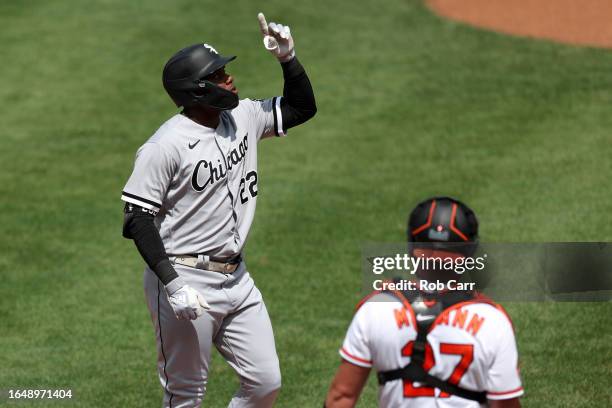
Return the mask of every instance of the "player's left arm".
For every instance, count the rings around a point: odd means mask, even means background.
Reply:
[[[327,395],[324,406],[327,408],[349,408],[355,406],[363,389],[369,375],[371,368],[359,366],[353,364],[345,360],[343,360],[339,367],[337,372],[333,380]]]
[[[280,62],[283,72],[284,82],[283,97],[280,101],[280,107],[282,118],[282,125],[283,131],[301,124],[313,117],[316,113],[317,109],[313,90],[309,79],[304,68],[295,56],[294,42],[289,27],[275,23],[267,23],[263,14],[259,13],[258,17],[260,26],[260,30],[263,36],[264,45]]]
[[[518,353],[514,331],[511,323],[506,314],[499,313],[499,317],[496,321],[495,331],[488,340],[494,346],[491,350],[492,361],[489,364],[486,377],[487,400],[492,401],[498,401],[509,400],[506,404],[496,406],[511,407],[516,406],[518,397],[521,397],[524,393],[518,367]]]

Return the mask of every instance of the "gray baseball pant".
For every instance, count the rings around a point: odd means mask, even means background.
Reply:
[[[158,369],[160,381],[164,391],[163,408],[200,407],[205,395],[212,349],[213,344],[239,376],[240,386],[228,406],[232,408],[265,408],[273,405],[281,385],[280,370],[271,323],[262,297],[243,262],[233,274],[224,274],[175,264],[176,271],[188,284],[202,294],[211,308],[196,320],[188,321],[177,319],[168,301],[165,289],[157,277],[149,268],[145,268],[144,279],[145,295],[156,335],[158,354]]]

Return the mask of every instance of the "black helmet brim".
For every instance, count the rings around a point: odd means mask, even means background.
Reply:
[[[198,72],[197,79],[202,79],[220,69],[236,58],[236,56],[232,56],[226,57],[221,56],[208,66],[203,68]]]

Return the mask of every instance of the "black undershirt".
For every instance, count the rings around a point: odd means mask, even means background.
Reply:
[[[166,253],[165,248],[161,239],[159,232],[154,223],[154,215],[141,207],[127,203],[124,210],[124,216],[123,237],[133,240],[139,252],[149,267],[153,270],[165,286],[178,276],[171,264]]]
[[[139,252],[147,264],[155,273],[163,284],[166,285],[178,277],[168,258],[158,230],[154,223],[154,215],[141,207],[128,203],[125,207],[125,214],[123,230],[123,236],[134,241]],[[308,77],[304,69],[297,59],[293,58],[290,62],[281,63],[284,81],[283,97],[281,101],[281,109],[283,121],[283,131],[303,123],[314,116],[317,110],[313,91]]]
[[[317,110],[314,95],[310,81],[304,69],[296,57],[285,63],[281,63],[284,79],[283,99],[281,101],[281,108],[284,130],[291,128],[303,123],[314,116]]]

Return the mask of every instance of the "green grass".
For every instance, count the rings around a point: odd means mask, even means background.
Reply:
[[[416,202],[432,194],[454,195],[468,203],[479,213],[484,241],[611,241],[611,212],[612,52],[502,36],[441,20],[415,0],[287,2],[272,0],[263,9],[269,20],[291,24],[300,58],[310,74],[320,111],[313,121],[290,132],[289,138],[261,143],[258,211],[247,247],[248,263],[271,313],[284,377],[278,407],[320,407],[339,360],[337,352],[360,292],[360,247],[363,242],[402,241],[406,214]],[[119,194],[130,173],[136,148],[175,110],[160,85],[162,63],[179,47],[204,40],[240,57],[228,67],[244,97],[267,97],[282,92],[280,69],[262,47],[255,15],[260,9],[250,2],[26,0],[0,3],[0,93],[2,120],[0,183],[2,235],[0,239],[0,388],[72,388],[75,407],[159,407],[161,392],[155,369],[155,343],[141,285],[142,263],[132,243],[121,238],[122,209]],[[516,325],[526,393],[523,404],[528,407],[587,407],[611,405],[609,378],[612,372],[610,303],[520,303],[507,305]],[[205,406],[225,407],[237,384],[231,369],[215,354]],[[376,387],[370,380],[361,407],[375,406]],[[60,405],[37,402],[36,407]]]

